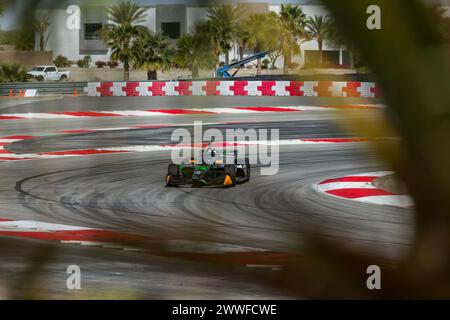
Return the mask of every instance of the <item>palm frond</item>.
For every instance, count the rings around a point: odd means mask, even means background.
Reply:
[[[146,15],[146,9],[140,7],[136,4],[129,1],[125,2],[122,2],[108,9],[108,14],[110,19],[113,24],[118,25],[136,25],[143,22]]]
[[[12,63],[14,64],[1,64],[0,67],[0,82],[24,82],[28,80],[28,78],[27,71],[21,67],[21,65]]]

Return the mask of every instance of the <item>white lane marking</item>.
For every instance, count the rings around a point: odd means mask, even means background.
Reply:
[[[320,144],[329,144],[350,143],[359,143],[359,141],[352,141],[352,138],[347,141],[340,142],[338,141],[310,141],[306,139],[284,139],[282,140],[276,140],[272,141],[268,140],[252,141],[239,141],[238,144],[245,145],[269,145],[267,146],[274,145],[299,145]]]
[[[301,142],[301,144],[322,144],[339,143],[337,142],[322,140],[316,140],[318,141],[304,139],[300,140]],[[359,142],[357,141],[351,141],[351,140],[348,142]]]
[[[219,114],[239,114],[244,113],[242,114],[249,113],[256,113],[260,111],[257,111],[251,110],[232,108],[197,108],[193,109],[189,109],[193,111],[208,112]]]
[[[329,111],[330,108],[321,107],[313,106],[300,106],[296,107],[295,106],[291,107],[287,107],[285,108],[296,109],[300,111]]]
[[[67,156],[65,155],[59,155],[41,154],[16,154],[13,153],[9,154],[5,154],[5,157],[12,158],[23,159],[27,158],[38,159],[59,158],[57,157]],[[80,156],[78,155],[71,155],[74,156]],[[0,156],[1,158],[1,154]]]
[[[326,192],[327,191],[339,189],[369,189],[377,189],[372,183],[368,182],[330,182],[332,183],[319,184],[318,186],[319,190]]]
[[[28,229],[32,230],[51,231],[73,231],[92,230],[96,230],[96,229],[84,227],[67,225],[49,223],[36,221],[31,221],[26,220],[22,221],[0,221],[0,228],[11,228]]]
[[[60,242],[64,244],[74,244],[88,246],[102,246],[106,243],[93,241],[74,240],[61,240]]]
[[[374,204],[385,205],[397,206],[402,207],[411,207],[415,206],[413,198],[407,195],[387,195],[385,196],[371,196],[354,199],[355,201]]]
[[[240,145],[265,145],[269,146],[276,145],[295,145],[310,144],[305,141],[298,139],[286,139],[282,140],[276,140],[272,141],[268,140],[250,141],[241,141],[237,142],[239,146]]]
[[[113,111],[107,112],[109,111],[102,111],[98,113],[111,114],[109,113],[115,114],[121,116],[142,116],[146,117],[155,116],[160,116],[164,113],[145,111],[139,111],[129,110],[126,110],[122,111]]]
[[[79,116],[62,114],[42,113],[25,113],[23,114],[4,114],[0,115],[0,116],[11,117],[19,117],[29,119],[73,119],[78,117]]]
[[[128,130],[135,129],[137,128],[127,127],[118,127],[116,128],[106,128],[90,129],[86,129],[84,130],[91,131],[111,131]]]
[[[171,150],[175,147],[172,146],[154,145],[141,145],[137,146],[118,147],[108,148],[96,149],[94,150],[103,151],[108,151],[127,152],[145,152],[158,151]]]

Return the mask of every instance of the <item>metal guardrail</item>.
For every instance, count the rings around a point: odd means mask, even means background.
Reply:
[[[0,96],[7,96],[10,94],[10,90],[13,90],[14,95],[18,95],[21,90],[33,89],[37,90],[38,94],[73,94],[75,89],[76,89],[79,94],[84,94],[84,89],[87,85],[87,82],[32,82],[10,83],[0,83]]]

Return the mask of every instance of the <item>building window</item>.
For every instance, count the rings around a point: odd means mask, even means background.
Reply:
[[[162,30],[162,34],[170,38],[171,39],[178,39],[180,36],[180,23],[178,22],[163,22],[161,25]]]
[[[85,29],[84,38],[86,40],[99,40],[101,39],[100,30],[102,29],[103,25],[100,23],[90,23],[84,25]]]

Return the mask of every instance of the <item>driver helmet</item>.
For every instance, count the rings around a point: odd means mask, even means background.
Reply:
[[[216,149],[212,147],[211,143],[209,143],[207,148],[206,149],[203,153],[203,158],[205,163],[209,165],[211,165],[215,163],[216,157]]]

